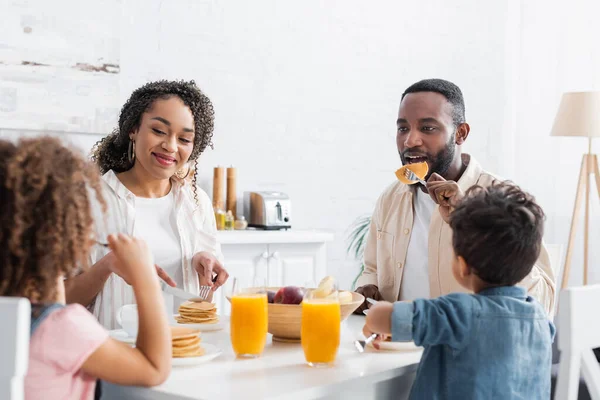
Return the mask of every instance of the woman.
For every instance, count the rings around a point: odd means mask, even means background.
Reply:
[[[98,235],[101,243],[109,234],[121,232],[144,239],[153,253],[159,275],[172,286],[177,286],[191,293],[198,293],[199,285],[211,285],[213,291],[224,284],[229,276],[222,265],[222,254],[216,239],[216,226],[212,205],[206,193],[197,187],[195,174],[189,175],[199,156],[211,142],[214,123],[214,112],[211,102],[198,88],[193,81],[158,81],[149,83],[134,91],[121,110],[117,129],[95,145],[92,156],[103,175],[104,193],[108,206],[107,216],[102,217],[100,211],[96,210]],[[98,245],[92,253],[92,268],[65,282],[67,303],[77,302],[87,306],[107,329],[116,329],[116,313],[122,305],[135,302],[132,289],[122,278],[110,272],[110,265],[115,262],[115,256],[105,247]]]

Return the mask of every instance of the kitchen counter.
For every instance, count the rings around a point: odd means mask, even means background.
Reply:
[[[418,350],[402,352],[379,351],[369,348],[362,354],[358,353],[352,341],[363,336],[361,332],[365,317],[353,315],[342,323],[341,344],[335,366],[330,368],[312,368],[306,365],[301,345],[273,342],[269,333],[264,354],[258,359],[236,359],[229,340],[229,323],[223,331],[202,333],[203,341],[217,346],[224,352],[217,359],[195,367],[174,367],[169,378],[163,385],[151,389],[103,384],[103,399],[171,399],[175,400],[204,399],[211,400],[244,399],[283,399],[287,400],[328,399],[359,399],[363,400],[381,398],[407,399],[422,352]]]
[[[249,229],[247,230],[237,230],[227,231],[223,230],[217,232],[217,239],[222,244],[263,244],[268,243],[272,244],[291,243],[317,243],[333,241],[334,237],[333,233],[327,231],[313,230],[297,230],[291,229],[287,230],[271,231]]]

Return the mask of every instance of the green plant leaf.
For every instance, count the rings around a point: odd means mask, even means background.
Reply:
[[[357,218],[350,227],[350,232],[347,238],[347,253],[357,260],[361,261],[361,267],[358,274],[353,281],[352,288],[354,289],[358,279],[364,270],[364,265],[363,261],[364,253],[364,249],[366,242],[366,236],[368,232],[371,220],[371,215],[365,215]]]

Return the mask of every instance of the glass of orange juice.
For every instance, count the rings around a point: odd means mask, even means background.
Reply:
[[[263,351],[266,342],[268,323],[268,305],[266,288],[264,279],[255,279],[251,286],[245,287],[234,277],[231,299],[230,336],[233,349],[237,357],[252,358],[258,357]]]
[[[325,367],[332,366],[336,358],[340,342],[341,312],[337,289],[334,284],[333,290],[329,294],[325,293],[320,289],[315,289],[307,290],[302,303],[301,341],[307,363],[313,367]]]

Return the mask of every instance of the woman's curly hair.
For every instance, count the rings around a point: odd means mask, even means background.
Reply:
[[[57,280],[60,276],[71,277],[76,270],[87,267],[90,248],[94,242],[91,203],[93,193],[104,210],[106,206],[101,194],[100,176],[95,165],[85,159],[78,151],[67,148],[56,138],[43,137],[32,139],[21,139],[17,145],[7,141],[0,141],[0,201],[2,208],[0,215],[0,296],[23,296],[29,298],[32,304],[55,301]]]
[[[148,83],[135,90],[127,101],[122,107],[117,128],[110,134],[98,142],[92,150],[92,158],[97,164],[102,174],[112,170],[116,173],[127,171],[133,167],[133,163],[129,161],[128,152],[130,138],[129,134],[139,127],[144,113],[149,110],[156,99],[167,99],[175,96],[181,99],[186,106],[191,110],[194,120],[194,139],[193,148],[189,160],[196,163],[199,156],[208,146],[212,146],[212,140],[214,125],[214,112],[212,104],[208,97],[197,87],[194,81],[173,81],[161,80]],[[193,174],[193,190],[196,195],[196,175]]]

